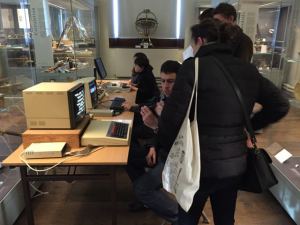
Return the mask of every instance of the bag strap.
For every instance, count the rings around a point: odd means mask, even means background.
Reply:
[[[188,108],[185,119],[187,117],[189,117],[192,103],[194,94],[196,93],[195,106],[195,113],[196,113],[197,105],[197,90],[195,89],[198,89],[198,58],[195,58],[195,80],[193,86],[193,88],[189,104]],[[194,119],[196,118],[196,114],[195,114],[194,115]]]
[[[194,85],[195,93],[195,101],[194,112],[194,116],[193,120],[197,119],[197,102],[198,88],[198,84],[199,68],[199,59],[197,56],[195,59],[195,81]]]
[[[246,125],[246,129],[250,135],[251,141],[255,149],[257,148],[256,143],[257,142],[253,128],[251,123],[249,114],[247,112],[242,95],[239,88],[228,71],[224,66],[216,57],[212,56],[213,59],[218,66],[222,71],[225,77],[230,84],[234,90],[237,97],[240,103],[241,108],[244,116],[244,118]]]

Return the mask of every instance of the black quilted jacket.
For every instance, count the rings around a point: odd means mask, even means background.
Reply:
[[[244,124],[243,115],[237,98],[232,88],[219,68],[215,64],[211,57],[212,55],[220,60],[236,82],[239,87],[244,98],[246,107],[250,115],[255,102],[259,103],[263,106],[263,110],[252,117],[252,124],[255,129],[259,129],[277,121],[285,115],[288,111],[289,105],[288,101],[274,85],[260,74],[254,65],[252,65],[232,56],[229,49],[225,46],[220,44],[209,44],[211,45],[202,46],[196,55],[199,59],[198,101],[197,118],[199,131],[201,154],[201,177],[224,178],[240,175],[245,171],[246,165],[245,153],[246,151],[246,139],[244,131]],[[165,159],[174,141],[185,116],[191,96],[192,88],[194,81],[194,59],[190,58],[184,62],[178,75],[174,86],[172,94],[165,105],[159,123],[158,140],[161,157]]]

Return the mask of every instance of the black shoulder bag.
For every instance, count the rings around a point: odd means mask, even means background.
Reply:
[[[241,184],[240,189],[249,192],[260,193],[264,191],[277,184],[278,182],[270,166],[272,160],[268,154],[265,150],[261,148],[257,148],[256,142],[256,138],[250,120],[250,118],[245,107],[242,95],[237,85],[227,70],[220,61],[216,57],[212,57],[217,65],[222,71],[224,75],[234,90],[239,101],[243,112],[246,125],[246,129],[250,135],[251,141],[253,145],[253,148],[248,148],[247,155],[247,168],[245,173]]]

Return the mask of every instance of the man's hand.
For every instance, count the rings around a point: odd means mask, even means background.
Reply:
[[[254,146],[252,142],[250,137],[248,137],[246,143],[248,148],[254,148]]]
[[[126,101],[122,104],[122,105],[124,109],[124,110],[129,111],[132,106],[132,104]]]
[[[138,89],[136,84],[131,84],[130,87],[132,91],[137,91]]]
[[[155,112],[156,112],[158,116],[160,116],[164,106],[164,101],[161,101],[156,103]]]
[[[157,129],[158,127],[158,120],[157,118],[147,106],[143,106],[140,111],[144,124],[152,129]]]
[[[156,152],[155,147],[150,147],[149,151],[146,157],[146,160],[149,167],[151,167],[155,165],[156,163]]]
[[[251,140],[251,138],[248,132],[246,130],[247,137],[246,144],[248,148],[254,148],[254,146]]]

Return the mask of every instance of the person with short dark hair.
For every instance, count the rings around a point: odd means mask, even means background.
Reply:
[[[132,71],[132,75],[130,76],[132,76],[128,83],[130,85],[134,87],[138,86],[137,85],[138,79],[137,80],[138,76],[138,73],[135,72],[135,68],[133,66]],[[149,61],[147,57],[144,53],[140,52],[138,52],[134,54],[133,59],[135,62],[135,59],[139,58],[143,58],[148,60]]]
[[[144,58],[148,59],[146,55],[147,54],[145,54],[141,52],[136,52],[138,53],[135,53],[133,57],[134,59],[139,58]]]
[[[202,21],[205,19],[213,18],[213,16],[214,8],[208,8],[204,10],[203,10],[199,16],[198,18],[200,23]]]
[[[192,45],[195,57],[199,57],[197,104],[197,120],[199,133],[201,169],[200,185],[199,189],[194,196],[192,205],[187,213],[179,206],[178,225],[197,225],[206,201],[210,197],[215,225],[233,225],[238,189],[247,165],[247,136],[245,129],[244,117],[240,103],[231,85],[226,78],[222,69],[216,64],[216,60],[223,64],[239,87],[249,116],[256,101],[263,106],[261,111],[257,113],[250,119],[254,130],[262,128],[277,121],[286,115],[289,109],[289,102],[272,82],[260,75],[256,67],[251,64],[233,56],[228,45],[220,43],[219,25],[213,19],[204,21],[191,27],[192,39]],[[158,147],[162,161],[166,159],[186,115],[195,81],[195,58],[190,58],[184,62],[176,78],[172,93],[165,103],[158,123],[150,122],[145,124],[158,131]],[[189,117],[193,118],[194,109],[193,103]]]
[[[236,24],[237,14],[236,9],[231,5],[227,3],[223,2],[224,3],[221,3],[214,9],[213,14],[213,18],[217,19],[224,23],[230,24],[231,26],[236,27],[233,41],[230,43],[233,51],[233,55],[245,61],[246,62],[251,62],[251,61],[253,54],[253,43],[250,37],[245,34],[240,27]]]
[[[156,146],[156,133],[153,137],[145,142],[146,149],[144,158],[146,162],[146,165],[142,165],[142,167],[146,166],[150,168],[146,173],[144,169],[145,168],[134,168],[131,162],[128,160],[127,172],[132,179],[135,176],[133,180],[133,187],[136,198],[144,205],[163,218],[175,225],[177,222],[178,205],[176,201],[165,192],[162,188],[162,172],[164,165],[160,158],[160,153]],[[165,103],[171,95],[176,78],[176,76],[181,66],[177,61],[168,60],[162,64],[160,74],[162,86],[162,90],[160,100],[155,103],[154,107],[150,106],[143,106],[141,109],[141,114],[144,121],[148,122],[154,120],[158,120]],[[134,150],[130,153],[133,154]],[[139,149],[135,149],[136,152]]]
[[[231,23],[235,22],[237,18],[237,14],[236,9],[232,5],[228,3],[222,2],[214,9],[213,13],[213,17],[220,20],[221,21],[229,23]]]

